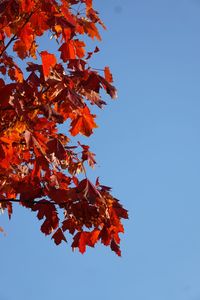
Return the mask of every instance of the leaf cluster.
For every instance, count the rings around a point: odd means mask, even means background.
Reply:
[[[106,103],[101,97],[101,89],[115,99],[116,91],[109,68],[105,67],[102,74],[91,68],[89,64],[90,58],[100,50],[96,47],[93,52],[87,52],[84,37],[101,40],[97,25],[105,27],[98,14],[94,9],[91,0],[5,0],[0,3],[0,155],[0,209],[7,210],[10,218],[12,214],[12,202],[17,202],[22,205],[37,213],[38,220],[42,220],[41,231],[46,235],[50,235],[57,245],[63,241],[67,241],[66,231],[73,236],[72,248],[78,248],[83,254],[87,246],[93,247],[99,241],[120,255],[120,242],[119,233],[124,231],[121,219],[128,218],[127,212],[118,201],[112,196],[109,188],[100,184],[98,178],[94,185],[87,177],[85,165],[86,161],[92,168],[96,164],[95,154],[91,152],[89,146],[80,143],[72,145],[71,140],[75,136],[80,134],[89,137],[97,126],[94,115],[91,111],[91,106],[103,107]],[[40,39],[46,32],[50,32],[51,38],[57,42],[58,46],[56,55],[46,50],[39,51]],[[60,133],[58,125],[68,121],[70,125],[66,134]],[[60,211],[64,212],[63,217],[60,221]],[[23,64],[17,63],[17,58],[21,60]],[[83,173],[83,179],[80,179],[79,173]]]

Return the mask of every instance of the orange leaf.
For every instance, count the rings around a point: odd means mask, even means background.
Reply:
[[[98,240],[100,232],[100,230],[96,229],[95,229],[91,232],[87,232],[83,231],[84,232],[78,232],[74,237],[73,243],[72,244],[72,248],[76,248],[78,247],[80,252],[83,254],[86,250],[86,246],[94,247],[94,246]]]
[[[70,59],[75,59],[76,57],[75,49],[74,44],[72,40],[70,40],[67,42],[62,44],[60,48],[59,47],[59,51],[61,51],[61,59],[65,62]]]
[[[89,109],[86,105],[84,108],[80,108],[79,110],[79,114],[74,118],[71,124],[71,127],[70,132],[72,136],[74,136],[78,134],[82,134],[86,136],[90,136],[93,132],[93,129],[98,127],[94,121],[94,119],[96,116],[91,114]]]
[[[10,38],[11,34],[12,36],[11,28],[8,26],[7,25],[4,29],[5,32],[8,38]]]
[[[101,231],[96,229],[92,231],[90,235],[90,240],[93,246],[95,245],[95,244],[98,240],[100,232]]]
[[[20,32],[20,36],[19,37],[20,39],[24,44],[28,52],[31,47],[32,43],[34,39],[34,31],[32,27],[31,26],[30,22],[26,24]]]
[[[85,0],[85,2],[87,10],[91,9],[92,7],[92,0]]]
[[[95,38],[100,41],[101,41],[101,37],[97,28],[93,22],[88,22],[87,20],[84,24],[84,29],[87,34],[93,39]]]
[[[30,12],[33,7],[35,6],[35,2],[32,0],[23,0],[25,1],[20,1],[21,3],[21,9],[23,13],[26,12]]]
[[[66,42],[70,39],[71,35],[71,29],[69,28],[63,28],[63,37]],[[59,26],[58,24],[57,26]]]
[[[84,50],[85,44],[83,41],[78,40],[74,40],[74,48],[75,46],[76,55],[80,58],[84,57],[85,53],[85,48]]]
[[[21,40],[18,40],[14,43],[13,48],[13,49],[16,53],[17,51],[18,56],[22,59],[24,59],[26,57],[27,53],[26,45]]]
[[[110,83],[114,82],[113,81],[113,79],[112,75],[108,66],[107,65],[104,69],[104,75],[106,80]]]
[[[48,27],[47,22],[48,18],[46,14],[47,13],[41,12],[40,12],[36,14],[33,14],[30,20],[31,24],[31,25],[34,29],[36,34],[40,36],[42,35],[44,31],[48,29]]]
[[[35,59],[37,58],[36,53],[36,52],[38,46],[35,41],[32,43],[30,50],[29,48],[29,50],[30,56]]]
[[[21,70],[17,67],[15,69],[15,77],[18,82],[23,82],[23,74]]]
[[[42,60],[43,71],[45,78],[48,77],[51,70],[56,64],[57,62],[56,57],[52,54],[51,54],[46,51],[43,51],[40,53]]]

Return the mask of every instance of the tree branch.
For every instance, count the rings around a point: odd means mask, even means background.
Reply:
[[[66,202],[62,202],[58,203],[51,201],[49,201],[45,199],[42,199],[46,201],[42,202],[41,201],[43,200],[22,200],[13,198],[9,198],[7,199],[0,199],[0,205],[1,203],[12,202],[20,203],[24,204],[22,203],[31,204],[38,204],[36,203],[43,204],[47,204],[47,205],[51,204],[58,205],[58,206],[66,204]]]

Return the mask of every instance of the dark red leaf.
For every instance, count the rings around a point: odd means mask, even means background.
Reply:
[[[67,241],[61,229],[60,228],[58,229],[57,230],[53,235],[52,238],[54,241],[56,245],[58,245],[63,241],[67,242]]]
[[[121,256],[121,251],[118,244],[116,243],[114,239],[111,240],[111,245],[110,246],[112,251],[113,251],[119,256]]]
[[[45,220],[41,227],[41,231],[47,235],[51,234],[53,230],[54,230],[58,227],[59,221],[59,220],[55,206],[55,205],[50,202],[46,200],[41,200],[32,207],[33,212],[34,211],[38,211],[38,212],[37,216],[39,220],[45,218]]]

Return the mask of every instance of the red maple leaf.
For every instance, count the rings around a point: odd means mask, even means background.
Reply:
[[[89,109],[86,105],[84,108],[80,108],[77,112],[78,113],[74,114],[71,115],[73,120],[71,123],[71,127],[70,132],[72,136],[74,136],[78,134],[82,134],[86,136],[90,136],[92,133],[94,128],[97,128],[97,126],[95,122],[94,121],[95,115],[91,114]]]
[[[54,55],[47,52],[47,51],[43,51],[40,53],[42,60],[43,72],[45,77],[48,77],[52,68],[55,66],[57,61],[55,56]]]
[[[45,216],[45,220],[43,223],[41,227],[41,231],[47,235],[51,234],[53,230],[54,230],[58,227],[59,221],[59,220],[55,206],[51,203],[46,200],[42,200],[37,203],[33,205],[32,210],[34,211],[38,211],[38,212],[37,216],[39,220],[43,219]]]
[[[54,234],[53,233],[52,239],[54,239],[55,244],[58,245],[63,241],[67,242],[67,241],[61,229],[59,227]]]
[[[66,61],[70,59],[74,59],[76,58],[76,54],[74,44],[72,40],[68,40],[70,41],[63,43],[61,47],[60,46],[59,51],[61,51],[61,58],[64,62],[68,62]]]

